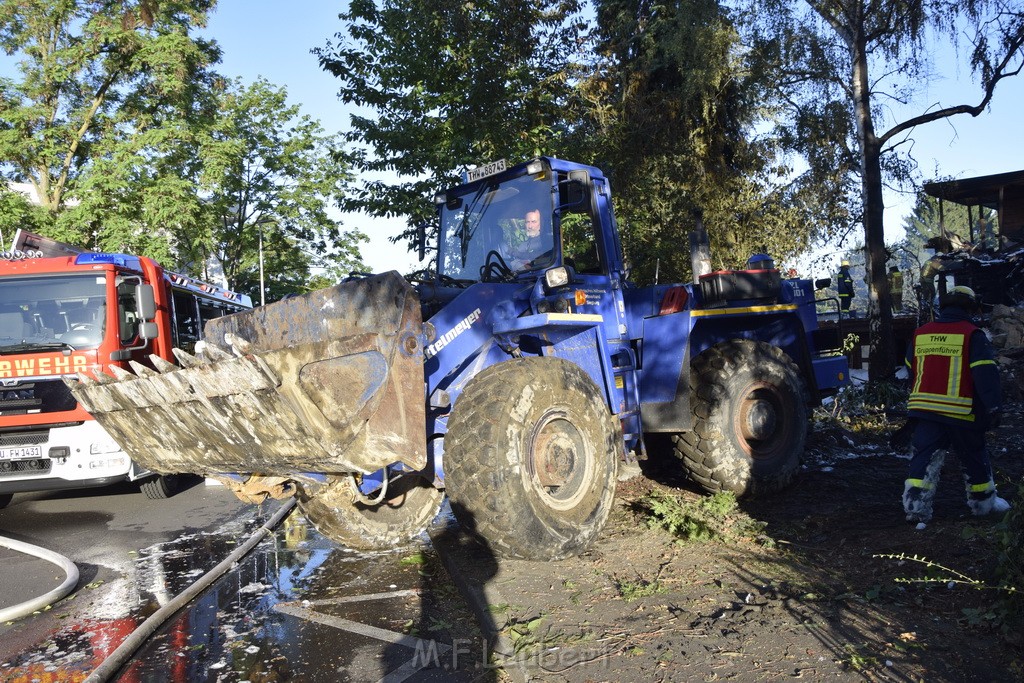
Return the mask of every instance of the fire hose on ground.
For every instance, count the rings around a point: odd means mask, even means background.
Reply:
[[[47,561],[61,568],[65,574],[65,579],[58,587],[39,596],[10,607],[0,610],[0,623],[20,618],[46,607],[63,598],[73,590],[79,580],[79,572],[75,564],[66,557],[50,550],[24,542],[0,536],[0,546]]]
[[[271,518],[228,556],[169,602],[161,607],[143,622],[86,678],[84,683],[100,683],[110,680],[163,624],[227,572],[282,522],[292,510],[296,503],[295,498],[289,498]]]

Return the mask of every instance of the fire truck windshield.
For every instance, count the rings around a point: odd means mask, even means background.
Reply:
[[[9,277],[0,279],[0,353],[11,353],[58,347],[76,349],[97,347],[103,339],[106,318],[105,283],[103,276],[81,274],[23,277]]]

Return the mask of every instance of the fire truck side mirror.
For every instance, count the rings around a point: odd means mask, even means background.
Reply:
[[[155,319],[157,311],[156,307],[154,289],[152,285],[144,284],[140,284],[136,286],[136,299],[140,318],[145,321],[151,321]]]
[[[157,338],[159,333],[157,323],[153,322],[143,322],[139,324],[139,336],[143,339],[147,340]]]
[[[156,318],[157,310],[155,300],[155,293],[152,285],[144,284],[140,284],[136,286],[136,299],[140,321],[138,331],[141,338],[147,340],[156,338],[159,334],[157,323],[152,321]]]

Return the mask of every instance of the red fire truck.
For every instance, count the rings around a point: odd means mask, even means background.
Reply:
[[[164,498],[173,493],[175,480],[153,474],[137,466],[73,398],[61,377],[82,372],[92,374],[111,366],[127,367],[129,359],[151,367],[150,354],[174,363],[173,346],[192,352],[207,320],[253,307],[248,297],[168,271],[149,258],[122,254],[87,252],[50,257],[32,250],[0,253],[0,508],[17,492],[99,486],[125,480],[138,480],[149,498]]]

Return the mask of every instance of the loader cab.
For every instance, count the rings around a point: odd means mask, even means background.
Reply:
[[[607,182],[597,169],[550,158],[540,158],[508,169],[502,161],[466,175],[467,182],[440,195],[436,199],[440,221],[437,266],[439,279],[450,283],[507,282],[533,279],[549,268],[566,265],[576,274],[607,274],[621,263],[607,189]]]
[[[511,281],[554,264],[557,257],[551,185],[548,174],[541,169],[538,173],[522,173],[485,178],[449,191],[440,205],[440,236],[438,252],[438,272],[441,279],[463,282]]]

